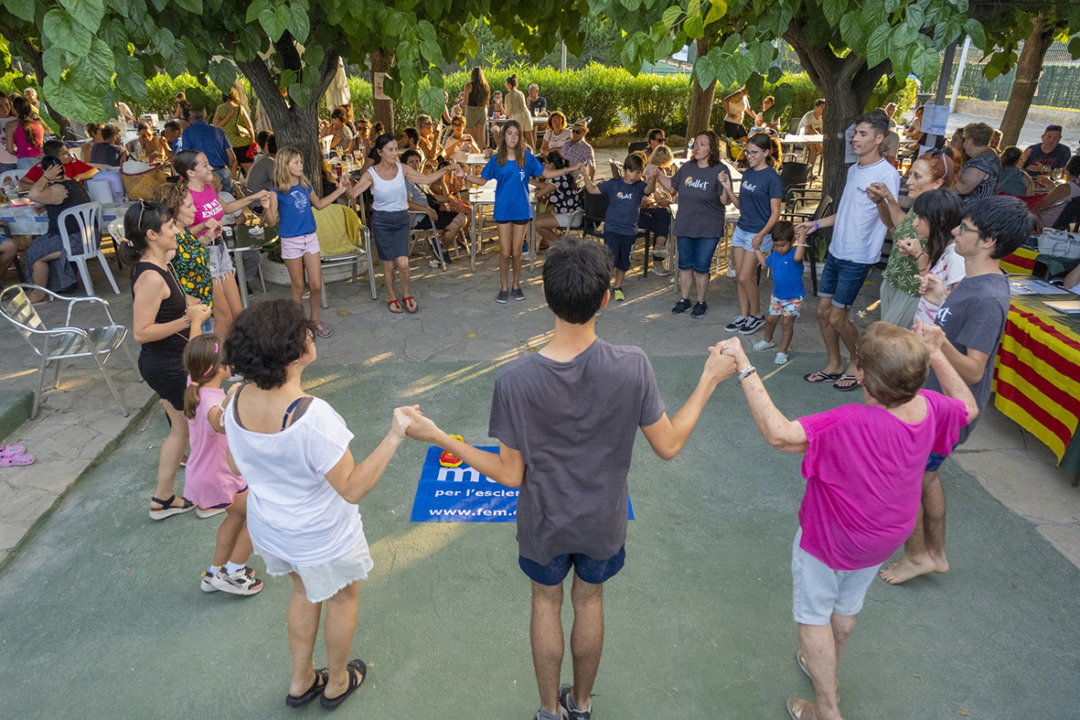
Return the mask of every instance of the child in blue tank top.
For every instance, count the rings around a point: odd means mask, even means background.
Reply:
[[[333,192],[321,199],[316,195],[304,173],[303,156],[297,148],[291,146],[280,149],[275,158],[273,181],[274,185],[270,206],[264,214],[267,224],[278,223],[282,257],[290,276],[292,301],[301,303],[304,287],[304,272],[306,268],[310,295],[310,317],[316,328],[317,335],[324,338],[332,336],[332,330],[319,320],[320,301],[322,292],[321,259],[313,209],[324,209],[348,189],[347,181],[341,182]]]

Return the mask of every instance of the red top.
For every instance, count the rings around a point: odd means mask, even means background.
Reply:
[[[94,169],[93,167],[77,159],[63,165],[65,176],[69,179],[73,179],[77,176]],[[30,168],[25,175],[23,179],[34,182],[41,178],[43,174],[42,166],[39,164]]]

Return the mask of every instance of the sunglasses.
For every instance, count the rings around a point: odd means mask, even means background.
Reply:
[[[576,135],[583,134],[584,134],[584,130],[580,128],[573,128],[572,133]]]

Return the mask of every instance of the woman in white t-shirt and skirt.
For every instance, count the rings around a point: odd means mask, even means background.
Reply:
[[[325,401],[307,395],[301,388],[301,373],[316,357],[313,323],[307,319],[301,306],[290,300],[275,300],[258,303],[238,316],[225,345],[228,361],[246,380],[226,406],[224,416],[231,468],[249,482],[248,527],[255,552],[263,558],[269,576],[290,575],[294,585],[286,621],[293,669],[286,705],[300,708],[320,696],[321,705],[333,710],[363,683],[367,667],[359,658],[349,661],[358,613],[359,581],[366,578],[373,565],[357,504],[379,481],[417,412],[414,407],[395,409],[390,430],[367,458],[357,465],[348,446],[354,437],[339,414]],[[328,667],[315,671],[312,658],[324,601],[327,606],[324,631]]]
[[[353,199],[371,187],[373,198],[371,227],[378,256],[383,265],[385,285],[389,296],[388,307],[391,313],[399,314],[405,310],[414,314],[419,308],[410,291],[410,273],[408,261],[411,223],[408,206],[408,192],[405,184],[406,180],[415,184],[429,185],[459,167],[453,160],[435,173],[424,174],[398,161],[397,142],[391,134],[383,134],[376,139],[373,150],[379,161],[367,170],[347,194]],[[395,272],[400,276],[403,294],[401,300],[396,299]]]

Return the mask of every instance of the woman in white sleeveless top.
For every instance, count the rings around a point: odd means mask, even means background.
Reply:
[[[353,199],[371,187],[374,200],[370,224],[378,256],[383,263],[384,279],[389,298],[389,311],[400,314],[404,309],[412,313],[418,311],[418,305],[410,293],[409,257],[410,221],[408,209],[408,196],[405,181],[425,185],[436,181],[458,168],[454,161],[435,172],[427,175],[399,162],[396,141],[391,134],[384,134],[375,139],[374,150],[380,160],[366,171],[349,192],[349,197]],[[400,275],[403,294],[399,302],[395,288],[395,271]]]

